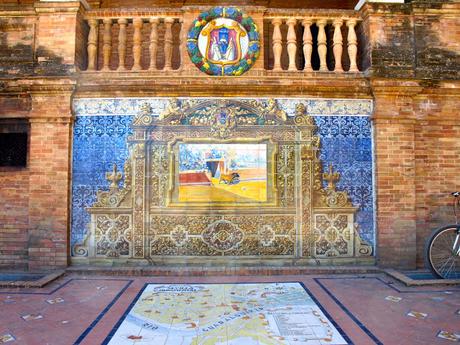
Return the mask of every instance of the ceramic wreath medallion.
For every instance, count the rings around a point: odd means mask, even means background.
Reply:
[[[215,7],[208,11],[201,13],[194,21],[187,37],[187,49],[193,63],[202,71],[210,75],[221,76],[239,76],[249,70],[258,58],[260,51],[259,33],[257,27],[252,18],[238,9],[233,7]]]

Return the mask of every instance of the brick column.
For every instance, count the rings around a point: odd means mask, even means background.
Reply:
[[[30,115],[30,144],[29,167],[30,174],[29,183],[29,232],[28,236],[29,270],[46,270],[66,267],[68,259],[69,225],[70,156],[71,148],[71,125],[72,121],[71,108],[71,93],[74,85],[61,85],[53,90],[48,89],[44,91],[32,93],[32,109]]]
[[[382,87],[374,85],[375,107],[373,119],[375,150],[376,191],[377,195],[377,252],[378,264],[385,267],[415,268],[416,262],[416,208],[415,133],[416,123],[412,103],[412,89],[407,87]]]
[[[36,75],[69,75],[76,72],[76,66],[81,68],[84,63],[85,55],[85,47],[82,39],[85,35],[84,30],[83,17],[85,10],[89,8],[86,2],[63,0],[50,2],[42,0],[34,3],[34,7],[37,14],[37,19],[35,47],[35,52],[37,60],[35,71]]]
[[[416,181],[417,201],[416,205],[417,213],[417,265],[423,268],[425,255],[425,244],[434,229],[455,222],[452,206],[451,192],[460,190],[460,179],[459,175],[460,157],[460,114],[458,110],[458,102],[460,91],[460,84],[456,87],[446,84],[447,87],[439,87],[435,89],[425,89],[423,94],[416,97],[415,104],[417,116],[416,139]]]

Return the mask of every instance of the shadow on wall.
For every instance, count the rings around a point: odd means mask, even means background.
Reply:
[[[69,76],[76,72],[75,66],[72,64],[63,64],[63,58],[54,54],[45,48],[39,46],[34,54],[32,47],[32,45],[22,44],[8,45],[6,35],[0,35],[0,77],[12,77],[19,76],[23,77],[32,76]]]

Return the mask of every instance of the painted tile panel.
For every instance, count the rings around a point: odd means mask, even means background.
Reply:
[[[131,344],[135,341],[141,343],[159,343],[167,345],[184,344],[218,344],[251,345],[263,344],[270,345],[323,345],[328,344],[345,345],[350,343],[347,337],[300,282],[285,283],[200,284],[146,284],[125,314],[110,333],[103,344],[116,345]]]
[[[86,209],[96,201],[96,190],[107,189],[108,185],[104,174],[112,169],[114,162],[121,168],[127,157],[127,140],[134,114],[139,111],[140,104],[147,102],[151,104],[155,114],[160,114],[167,104],[167,99],[152,99],[77,99],[74,104],[76,115],[73,134],[72,214],[71,227],[71,245],[82,242],[84,238],[90,218]],[[277,102],[292,116],[295,105],[300,101],[306,102],[310,113],[314,115],[321,141],[321,150],[320,157],[324,164],[323,168],[326,172],[328,163],[332,163],[336,171],[340,172],[341,178],[338,187],[348,192],[354,205],[360,206],[356,216],[362,238],[370,243],[374,244],[373,163],[371,126],[369,115],[372,110],[372,102],[368,100],[314,100],[282,99]]]

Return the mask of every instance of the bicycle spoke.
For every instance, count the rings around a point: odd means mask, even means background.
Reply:
[[[442,256],[439,257],[438,260],[435,261],[439,262],[444,262],[449,259],[452,258],[452,253],[447,253],[449,254],[446,254]]]
[[[448,257],[452,255],[452,253],[451,251],[443,250],[438,250],[437,249],[436,254],[431,254],[430,258],[438,259]]]
[[[442,266],[445,262],[450,260],[452,257],[450,254],[449,256],[445,256],[441,258],[434,260],[432,260],[433,266],[438,267]]]
[[[457,254],[458,249],[457,248],[460,244],[459,236],[455,228],[447,228],[437,233],[431,241],[428,256],[431,267],[438,275],[444,278],[450,278],[455,277],[460,274],[460,258]]]
[[[447,248],[452,251],[453,249],[453,237],[449,234],[444,234],[444,236],[441,236],[440,239],[442,239],[445,246]]]
[[[438,261],[452,256],[452,252],[451,251],[443,250],[432,250],[432,255],[431,253],[430,258],[435,260]]]
[[[450,251],[448,252],[452,252],[452,242],[449,243],[445,237],[440,237],[438,243],[435,243],[433,246],[433,248],[438,248],[436,249],[440,250],[444,249]]]
[[[451,257],[447,259],[442,265],[439,269],[439,272],[444,273],[445,269],[446,268],[448,263],[453,259]],[[443,274],[442,274],[443,276],[445,275]]]
[[[431,260],[434,262],[438,262],[443,261],[451,256],[451,253],[437,253],[439,254],[434,254],[430,256]]]
[[[455,237],[455,239],[453,247],[453,250],[456,254],[457,250],[457,245],[459,244],[459,240],[460,234],[457,234]]]
[[[446,270],[444,274],[445,274],[446,278],[455,278],[459,275],[458,264],[457,266],[458,261],[456,257],[452,257],[452,262],[448,270]]]
[[[453,258],[451,258],[452,262],[449,266],[449,268],[448,269],[444,271],[444,275],[447,277],[450,277],[450,273],[454,264],[455,264],[455,259]]]
[[[451,248],[449,249],[453,250],[453,242],[454,238],[450,234],[446,234],[443,238],[445,244],[447,248]]]
[[[460,256],[460,233],[459,233],[457,234],[456,234],[454,243],[453,248],[453,252],[456,254],[454,255]]]

